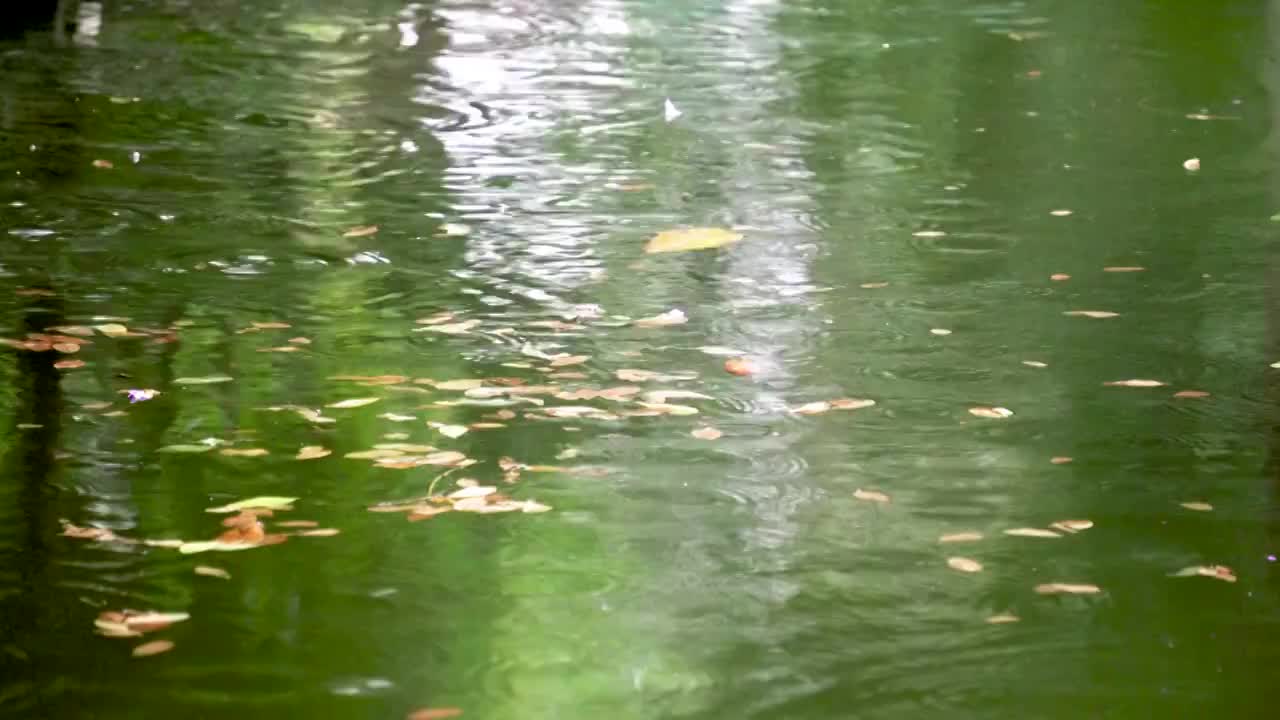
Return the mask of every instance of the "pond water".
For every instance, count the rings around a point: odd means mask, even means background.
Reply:
[[[0,50],[0,468],[0,714],[26,718],[766,718],[1267,718],[1280,658],[1276,432],[1280,343],[1272,254],[1280,200],[1272,126],[1280,89],[1274,58],[1280,6],[1265,2],[698,0],[445,0],[423,3],[277,0],[201,3],[81,3],[76,33],[10,27]],[[658,232],[719,227],[742,238],[714,249],[645,253]],[[207,510],[258,497],[294,499],[270,516]]]

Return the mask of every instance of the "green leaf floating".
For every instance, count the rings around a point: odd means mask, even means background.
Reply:
[[[235,502],[223,506],[208,508],[205,512],[216,513],[230,513],[252,508],[257,509],[281,509],[291,506],[298,498],[293,497],[261,496]]]

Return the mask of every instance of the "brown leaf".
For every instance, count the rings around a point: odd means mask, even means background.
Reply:
[[[95,159],[92,163],[93,167],[101,169],[110,169],[114,167],[113,163],[111,161],[103,159]]]
[[[63,360],[55,362],[52,366],[56,369],[63,369],[63,370],[80,368],[86,366],[86,362],[78,359],[72,359],[70,360]]]
[[[172,641],[166,640],[156,640],[136,646],[132,651],[132,656],[136,658],[152,656],[166,652],[172,649],[175,645]]]
[[[1091,584],[1069,583],[1047,583],[1035,586],[1035,592],[1042,594],[1096,594],[1102,592],[1098,586]]]
[[[412,712],[407,716],[407,720],[445,720],[463,715],[463,712],[460,708],[452,707],[433,707],[419,709]]]
[[[349,229],[343,233],[343,237],[353,238],[358,237],[365,237],[375,234],[379,231],[379,227],[376,225],[368,225],[364,226],[356,226]]]
[[[983,565],[974,559],[962,557],[948,557],[947,564],[950,568],[960,572],[971,573],[976,573],[983,570]]]
[[[852,494],[855,499],[871,502],[880,503],[890,503],[890,498],[887,494],[877,491],[871,490],[867,490],[859,488]]]
[[[755,372],[755,368],[751,361],[745,358],[731,358],[725,361],[724,366],[725,371],[732,375],[741,376],[747,376],[751,375]]]

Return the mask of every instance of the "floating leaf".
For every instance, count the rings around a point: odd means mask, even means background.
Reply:
[[[463,715],[463,711],[459,708],[453,707],[432,707],[430,708],[423,708],[413,711],[408,715],[406,720],[446,720]]]
[[[295,456],[295,459],[302,460],[306,460],[322,458],[330,455],[332,451],[321,446],[303,446]]]
[[[1047,583],[1035,586],[1035,592],[1042,594],[1096,594],[1102,592],[1098,586],[1091,584],[1069,583]]]
[[[407,422],[417,420],[417,417],[413,415],[406,415],[387,412],[376,416],[381,419],[385,419],[394,422]]]
[[[213,384],[230,382],[235,379],[226,375],[214,375],[202,377],[183,377],[172,380],[175,385],[194,385]]]
[[[167,652],[175,647],[174,642],[167,640],[157,640],[144,643],[133,648],[132,653],[132,657],[147,657]]]
[[[440,390],[455,391],[463,391],[470,390],[482,387],[484,384],[484,379],[459,379],[455,380],[445,381],[434,383],[434,387]]]
[[[1003,530],[1004,534],[1012,536],[1043,538],[1061,538],[1060,534],[1051,530],[1036,528],[1014,528]]]
[[[118,337],[125,336],[130,334],[128,328],[122,324],[112,323],[108,323],[93,326],[97,331],[106,336],[111,337]]]
[[[376,234],[379,230],[378,225],[367,225],[365,226],[356,226],[349,229],[343,233],[343,237],[351,238],[360,237],[364,237]]]
[[[1050,215],[1058,217],[1064,217],[1072,215],[1073,211],[1069,209],[1056,209],[1050,211]]]
[[[632,322],[634,326],[648,328],[661,327],[684,324],[688,322],[688,319],[684,312],[678,309],[674,309],[651,317],[638,319]]]
[[[890,503],[890,498],[887,494],[877,491],[871,490],[867,490],[859,488],[854,491],[853,498],[869,502],[882,503]]]
[[[946,562],[949,567],[960,572],[971,573],[976,573],[983,570],[983,565],[974,559],[962,557],[949,557]]]
[[[946,336],[952,334],[951,330],[943,328],[933,328],[929,330],[931,334],[939,336]]]
[[[1194,157],[1186,160],[1182,163],[1184,169],[1191,172],[1195,172],[1201,170],[1201,162],[1199,158]]]
[[[973,542],[980,541],[984,537],[982,533],[973,531],[946,534],[939,537],[938,542],[943,543],[950,543]]]
[[[1004,613],[990,616],[984,621],[989,624],[1006,624],[1019,622],[1020,618],[1018,616],[1012,614]]]
[[[269,451],[263,448],[226,448],[219,451],[220,455],[236,457],[258,457],[268,455]]]
[[[1193,566],[1182,569],[1172,574],[1176,577],[1191,577],[1198,576],[1207,577],[1220,580],[1231,583],[1236,583],[1237,577],[1229,566],[1215,565],[1208,566]]]
[[[458,500],[470,498],[485,497],[498,491],[495,486],[486,486],[474,485],[463,487],[446,496],[452,500]]]
[[[749,376],[755,372],[755,368],[751,361],[745,358],[731,358],[725,361],[724,366],[725,371],[733,375],[740,376]]]
[[[380,443],[375,445],[373,449],[380,450],[394,451],[401,454],[408,453],[427,453],[436,450],[434,446],[422,444],[394,442],[390,443]]]
[[[207,444],[175,444],[158,448],[156,452],[171,453],[203,453],[212,450],[214,446]]]
[[[703,346],[696,349],[706,354],[716,356],[740,356],[746,354],[745,351],[739,350],[733,348],[718,346]]]
[[[1192,390],[1183,390],[1174,393],[1173,397],[1178,398],[1194,398],[1196,399],[1210,397],[1212,394],[1206,391]]]
[[[1206,512],[1214,511],[1214,507],[1209,503],[1200,501],[1189,501],[1180,503],[1180,506],[1186,509],[1195,511]]]
[[[331,537],[340,534],[340,530],[335,528],[314,528],[299,531],[295,534],[300,537]]]
[[[1103,268],[1103,272],[1116,273],[1124,273],[1141,272],[1146,270],[1146,268],[1141,266],[1108,266]]]
[[[692,399],[713,400],[714,398],[699,392],[683,390],[660,390],[643,393],[645,402],[661,404],[666,404],[672,399]],[[628,392],[632,389],[627,388]]]
[[[370,460],[377,460],[389,458],[399,458],[406,454],[401,450],[388,448],[351,452],[344,455],[347,459]]]
[[[63,360],[55,362],[52,366],[56,369],[63,369],[63,370],[80,368],[86,366],[86,362],[82,360],[73,359],[71,360]]]
[[[548,364],[552,367],[563,367],[577,365],[584,363],[590,360],[590,356],[584,355],[567,355],[553,358]]]
[[[344,409],[355,408],[369,405],[377,402],[382,398],[372,397],[354,398],[340,401],[326,405],[326,407],[338,409]]]
[[[1068,274],[1062,273],[1054,273],[1049,276],[1051,281],[1059,282],[1068,280],[1072,277]],[[1090,312],[1088,311],[1079,311],[1082,312]]]
[[[867,282],[859,285],[860,288],[867,289],[879,289],[887,287],[891,284],[887,282]]]
[[[1050,462],[1055,465],[1068,464],[1073,462],[1073,458],[1066,456],[1057,456],[1050,458]]]
[[[212,541],[184,542],[177,548],[181,554],[193,554],[211,551],[221,551],[225,552],[251,549],[267,543],[255,543],[236,541],[216,540]]]
[[[715,248],[734,243],[742,239],[742,234],[719,228],[690,228],[688,229],[670,230],[659,233],[646,244],[645,253],[679,252]]]
[[[1011,410],[1003,407],[993,407],[979,406],[970,408],[969,407],[968,412],[973,415],[978,417],[990,419],[1004,419],[1010,417],[1014,414]]]
[[[915,237],[926,238],[937,238],[946,236],[947,232],[936,230],[919,230],[911,234]]]
[[[226,505],[205,509],[210,513],[229,513],[249,509],[288,509],[299,499],[295,497],[261,496],[235,502]]]
[[[417,329],[453,335],[467,334],[472,329],[480,325],[481,321],[477,319],[473,319],[455,323],[443,323],[430,325]]]
[[[1029,367],[1036,368],[1045,368],[1049,366],[1046,363],[1038,361],[1027,360],[1023,360],[1021,363]]]
[[[428,422],[428,426],[447,437],[455,439],[468,432],[469,427],[461,425],[456,425],[434,422]]]
[[[230,573],[224,569],[212,566],[198,565],[194,569],[195,574],[227,580],[231,579]]]
[[[1050,527],[1070,533],[1076,533],[1094,527],[1094,523],[1086,519],[1070,519],[1053,522]]]
[[[1064,311],[1064,315],[1073,316],[1078,316],[1096,319],[1105,319],[1118,317],[1119,313],[1109,311],[1091,310]]]
[[[709,440],[716,440],[723,436],[723,433],[719,430],[713,427],[701,427],[691,431],[690,435],[696,439]]]
[[[1104,386],[1122,387],[1145,388],[1164,386],[1166,383],[1160,381],[1147,379],[1129,379],[1125,380],[1103,382]]]

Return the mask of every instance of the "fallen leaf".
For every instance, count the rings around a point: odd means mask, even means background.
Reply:
[[[463,715],[463,712],[460,708],[452,707],[433,707],[419,709],[412,712],[407,716],[407,720],[445,720]]]
[[[933,230],[921,230],[912,233],[913,237],[930,238],[944,237],[947,233],[943,231]]]
[[[690,228],[660,232],[645,245],[645,253],[681,252],[685,251],[716,248],[740,241],[742,234],[719,228]]]
[[[979,406],[970,408],[969,407],[968,412],[973,415],[978,417],[990,419],[1004,419],[1010,417],[1014,414],[1011,410],[1003,407],[993,407]]]
[[[469,427],[461,425],[456,425],[434,422],[428,422],[428,426],[447,437],[455,439],[468,432]]]
[[[55,362],[52,366],[56,369],[75,369],[83,367],[87,364],[84,360],[73,359],[71,360],[63,360]]]
[[[321,446],[303,446],[295,456],[295,459],[302,460],[306,460],[322,458],[330,455],[332,451]]]
[[[814,415],[824,413],[832,409],[830,403],[825,401],[817,401],[804,404],[793,408],[789,408],[789,411],[795,414],[806,415]]]
[[[288,509],[299,499],[295,497],[261,496],[235,502],[225,505],[205,509],[210,513],[229,513],[249,509]]]
[[[1064,217],[1072,215],[1073,211],[1069,209],[1057,209],[1050,211],[1050,215],[1058,217]]]
[[[402,451],[397,449],[387,448],[382,448],[370,450],[345,453],[344,458],[362,460],[378,460],[392,458],[400,458],[406,454]]]
[[[749,376],[755,372],[755,368],[751,361],[745,358],[732,358],[725,361],[724,366],[725,371],[733,375],[740,376]]]
[[[269,451],[263,448],[245,448],[241,449],[235,448],[220,449],[219,453],[224,456],[241,457],[258,457],[268,455]]]
[[[1180,503],[1180,506],[1186,509],[1195,511],[1206,512],[1212,511],[1214,508],[1210,503],[1199,501],[1189,501]]]
[[[183,542],[178,548],[179,552],[183,554],[193,554],[211,551],[236,551],[245,550],[257,547],[259,545],[242,542],[230,542],[218,540],[210,541]]]
[[[1122,273],[1141,272],[1146,270],[1146,268],[1141,266],[1108,266],[1103,268],[1103,272],[1118,273]]]
[[[282,521],[273,524],[276,526],[282,528],[314,528],[318,527],[318,522],[307,520],[294,520],[292,521]]]
[[[484,497],[497,492],[497,488],[494,486],[471,485],[473,486],[465,486],[449,494],[447,497],[452,500],[460,500],[469,498]]]
[[[877,404],[875,400],[856,398],[841,398],[829,401],[831,408],[839,410],[856,410],[874,406]]]
[[[719,430],[713,427],[701,427],[691,431],[690,435],[696,439],[709,440],[716,440],[723,436],[723,433]]]
[[[1068,280],[1072,277],[1068,274],[1064,273],[1055,273],[1048,276],[1051,281],[1059,282]]]
[[[1174,393],[1173,397],[1178,398],[1201,398],[1210,397],[1211,393],[1205,391],[1193,390],[1184,390]]]
[[[369,236],[375,234],[379,231],[379,227],[376,225],[369,225],[365,226],[356,226],[349,229],[343,233],[343,237],[347,237],[349,238]]]
[[[581,364],[587,362],[591,356],[583,355],[577,355],[575,356],[563,356],[554,358],[548,363],[552,367],[563,367]]]
[[[1052,523],[1050,527],[1070,533],[1075,533],[1092,528],[1095,524],[1091,521],[1086,519],[1071,519],[1067,520],[1063,520]]]
[[[1102,592],[1098,586],[1091,584],[1067,583],[1046,583],[1035,586],[1035,591],[1039,594],[1096,594]]]
[[[1091,310],[1077,310],[1073,311],[1066,311],[1063,315],[1072,316],[1077,316],[1086,317],[1094,319],[1105,319],[1118,317],[1119,313],[1109,311]]]
[[[635,320],[632,324],[637,327],[651,328],[656,327],[661,327],[684,324],[688,322],[688,319],[684,312],[678,309],[674,309],[655,316]]]
[[[436,332],[453,335],[467,334],[470,330],[480,325],[481,321],[477,319],[472,319],[466,321],[454,323],[444,323],[429,325],[417,330],[422,330]]]
[[[340,530],[335,528],[315,528],[313,529],[308,529],[297,532],[296,535],[302,537],[331,537],[340,534]]]
[[[372,397],[354,398],[340,401],[326,405],[329,408],[341,409],[356,408],[372,404],[377,402],[382,398]]]
[[[1208,566],[1193,566],[1182,569],[1172,574],[1174,577],[1193,577],[1198,576],[1207,577],[1220,580],[1231,583],[1235,583],[1238,579],[1230,567],[1219,565],[1210,565]]]
[[[1036,528],[1027,528],[1017,528],[1007,529],[1003,531],[1005,535],[1026,537],[1045,538],[1061,538],[1060,534],[1051,530]]]
[[[110,169],[114,167],[113,163],[111,161],[103,159],[96,159],[92,161],[92,166],[96,168],[103,169]]]
[[[1038,361],[1025,360],[1020,362],[1026,366],[1039,369],[1049,367],[1046,363]]]
[[[867,289],[879,289],[890,286],[888,282],[867,282],[859,285],[860,288]]]
[[[413,415],[406,415],[387,412],[376,416],[381,419],[385,419],[394,422],[407,422],[417,420],[417,417]]]
[[[201,565],[197,565],[194,569],[195,574],[204,576],[220,578],[226,580],[232,579],[230,573],[224,569],[216,567]]]
[[[1073,458],[1066,456],[1057,456],[1050,458],[1050,462],[1056,465],[1067,464],[1073,462]]]
[[[111,337],[117,337],[129,335],[129,331],[127,327],[121,324],[113,323],[107,323],[93,326],[97,331],[106,336]]]
[[[856,499],[870,502],[881,503],[890,503],[890,497],[886,494],[878,491],[870,490],[866,490],[859,488],[854,491],[853,496]]]
[[[973,542],[980,541],[984,537],[982,533],[974,531],[963,532],[947,534],[940,536],[938,540],[939,543],[950,543]]]
[[[147,657],[163,653],[172,649],[175,645],[172,641],[166,640],[156,640],[150,642],[144,643],[133,648],[132,653],[132,657]]]
[[[932,328],[929,332],[934,335],[939,336],[946,336],[952,334],[951,330],[943,328]]]
[[[960,572],[975,573],[982,571],[983,567],[981,563],[971,558],[959,557],[949,557],[946,562],[949,567]]]
[[[433,383],[435,389],[451,391],[463,391],[475,389],[484,386],[484,380],[480,379],[458,379]]]
[[[202,377],[183,377],[173,380],[173,384],[180,385],[193,385],[214,384],[234,381],[232,377],[225,375],[213,375]]]
[[[1183,167],[1188,171],[1194,172],[1201,170],[1201,162],[1199,158],[1194,157],[1186,160],[1182,163]]]
[[[213,445],[203,444],[176,444],[158,448],[155,452],[172,453],[202,453],[207,452],[213,449]]]
[[[1166,383],[1160,381],[1147,379],[1128,379],[1126,380],[1112,381],[1104,382],[1103,386],[1144,388],[1164,386]]]
[[[1006,614],[997,614],[986,618],[985,622],[989,624],[1006,624],[1019,622],[1020,618],[1016,615],[1004,613]]]
[[[80,349],[80,345],[76,343],[55,343],[51,346],[54,351],[64,354],[72,354],[77,353]]]

